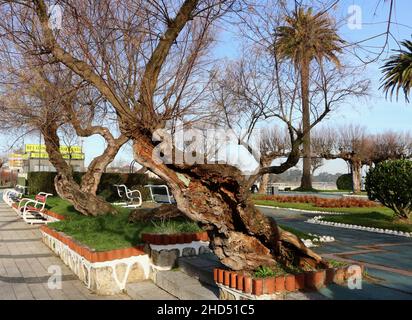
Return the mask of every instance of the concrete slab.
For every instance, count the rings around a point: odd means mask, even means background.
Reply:
[[[211,287],[199,281],[180,271],[173,271],[162,271],[157,273],[154,281],[157,286],[181,300],[218,300],[219,293],[217,287]]]
[[[126,293],[134,300],[177,300],[176,297],[163,290],[156,285],[152,281],[148,280],[129,284],[126,287]]]

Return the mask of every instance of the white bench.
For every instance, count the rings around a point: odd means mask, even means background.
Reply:
[[[167,203],[171,204],[176,203],[176,202],[172,194],[170,193],[167,185],[146,185],[145,187],[149,188],[152,201],[158,203]]]
[[[46,203],[48,197],[53,195],[48,193],[41,192],[35,196],[35,199],[25,198],[21,199],[16,210],[18,214],[22,217],[25,222],[29,224],[48,224],[48,219],[44,212],[45,207]]]
[[[17,185],[13,188],[15,189],[8,189],[4,191],[3,196],[3,201],[9,205],[10,206],[15,202],[19,202],[23,196],[26,192],[27,186]]]
[[[116,187],[118,195],[123,202],[119,202],[113,203],[113,205],[120,206],[126,208],[136,208],[141,206],[142,204],[142,199],[141,192],[138,190],[132,190],[128,189],[126,185],[122,184],[123,185],[113,185]]]

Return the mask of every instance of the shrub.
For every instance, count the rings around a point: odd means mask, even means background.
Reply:
[[[103,173],[101,179],[97,192],[98,195],[110,202],[118,201],[119,199],[116,188],[112,185],[117,184],[124,184],[131,189],[137,189],[142,192],[143,201],[151,197],[148,188],[144,188],[144,185],[149,184],[164,184],[164,180],[153,178],[149,178],[147,175],[135,173],[131,174],[123,173]],[[51,193],[57,195],[54,184],[54,179],[57,174],[54,172],[30,172],[27,179],[29,188],[29,193],[34,194],[41,192]],[[73,175],[74,180],[79,184],[84,173],[75,172]]]
[[[367,173],[365,184],[369,199],[380,201],[385,206],[393,210],[398,217],[404,219],[408,219],[412,211],[412,161],[408,160],[395,160],[393,161],[386,161],[379,164],[374,168],[373,168]]]
[[[353,188],[352,174],[344,174],[340,176],[339,177],[336,182],[337,188],[339,190],[352,190]]]
[[[57,173],[53,172],[29,172],[27,177],[28,187],[28,192],[31,194],[36,194],[40,192],[45,192],[50,193],[56,195],[56,191],[54,185],[54,179]]]

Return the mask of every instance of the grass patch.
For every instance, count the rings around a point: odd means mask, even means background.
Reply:
[[[276,268],[271,268],[264,266],[260,266],[254,273],[254,278],[259,278],[274,277],[284,275],[287,273],[284,269],[280,267]]]
[[[337,268],[344,267],[349,265],[349,263],[345,262],[332,259],[328,259],[327,261],[330,265],[333,268]]]
[[[403,222],[398,220],[399,219],[394,218],[393,213],[382,211],[377,212],[376,211],[359,214],[354,214],[350,213],[345,215],[335,216],[328,216],[323,218],[322,220],[331,222],[351,224],[377,228],[394,230],[406,232],[412,232],[412,225],[411,221],[407,222]]]
[[[285,208],[289,208],[307,210],[312,210],[328,212],[347,213],[344,215],[336,215],[326,216],[321,220],[331,222],[351,224],[369,227],[388,229],[406,232],[412,232],[412,222],[403,222],[396,218],[392,210],[388,208],[380,206],[378,207],[352,207],[348,208],[344,207],[340,208],[329,208],[317,207],[309,203],[291,203],[277,202],[269,200],[254,200],[256,205],[261,205]],[[302,238],[302,236],[294,232],[298,232],[300,231],[296,230],[291,232]],[[287,228],[284,229],[288,232]]]
[[[315,237],[308,234],[304,232],[288,226],[283,225],[279,225],[279,227],[286,231],[291,233],[297,236],[298,238],[303,239],[307,239],[314,240],[315,238]]]
[[[65,220],[48,224],[49,227],[57,231],[63,232],[80,242],[97,251],[104,251],[125,248],[141,244],[141,233],[156,233],[161,234],[198,232],[203,230],[195,222],[182,218],[175,219],[156,222],[147,222],[129,223],[128,220],[131,210],[127,208],[117,208],[118,215],[104,215],[96,217],[89,217],[79,214],[70,203],[57,197],[47,198],[47,209],[66,216]]]

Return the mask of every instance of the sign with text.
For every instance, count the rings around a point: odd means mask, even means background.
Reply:
[[[29,156],[29,158],[34,159],[48,159],[49,157],[45,145],[33,144],[29,144],[25,145],[25,151]],[[60,146],[60,151],[63,156],[64,159],[69,160],[67,159],[78,160],[84,160],[85,156],[83,152],[82,151],[82,147],[78,146],[70,146],[72,147],[64,146]]]

